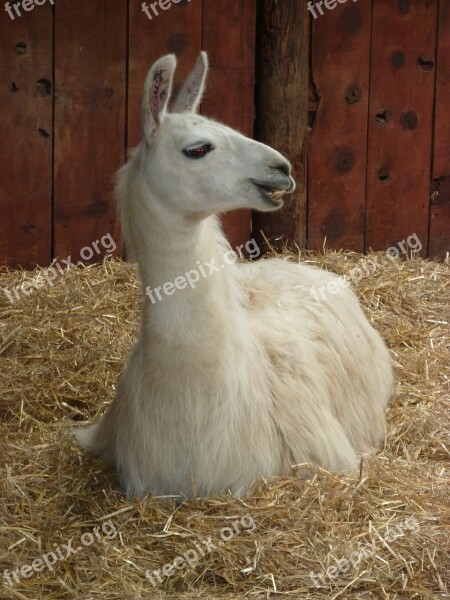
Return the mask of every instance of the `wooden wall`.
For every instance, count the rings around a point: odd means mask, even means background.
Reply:
[[[364,2],[341,4],[312,20],[310,112],[312,127],[309,151],[308,221],[307,233],[309,248],[322,248],[326,237],[326,247],[346,248],[360,252],[370,249],[383,250],[415,233],[423,244],[423,255],[443,257],[450,247],[450,0],[364,0]]]
[[[252,136],[255,103],[257,134],[291,158],[300,189],[284,212],[253,219],[253,230],[265,229],[269,236],[314,249],[324,246],[363,252],[371,248],[381,251],[415,233],[423,243],[423,254],[442,258],[450,246],[450,0],[350,0],[307,20],[306,2],[295,0],[184,0],[150,19],[143,13],[141,0],[120,0],[97,2],[90,0],[55,0],[10,19],[6,11],[0,10],[0,138],[3,149],[0,173],[0,265],[31,267],[48,264],[53,257],[78,256],[80,249],[110,232],[118,242],[120,235],[112,198],[112,176],[140,137],[139,106],[145,73],[154,60],[169,51],[179,55],[178,87],[202,48],[208,51],[212,70],[202,111]],[[245,242],[253,231],[249,210],[224,217],[228,234],[233,243]],[[305,95],[308,65],[311,69],[309,103]],[[256,99],[254,95],[255,56],[258,60]]]
[[[0,136],[3,158],[0,164],[0,264],[33,268],[36,264],[47,265],[53,257],[78,257],[80,249],[109,233],[118,241],[120,235],[112,198],[112,176],[123,162],[127,150],[140,140],[139,108],[145,74],[154,60],[171,51],[179,56],[177,85],[193,65],[201,48],[208,50],[211,69],[204,111],[249,135],[253,134],[253,99],[256,4],[247,0],[183,0],[149,20],[142,10],[141,0],[121,0],[94,2],[90,0],[56,0],[53,7],[48,2],[11,19],[5,11],[0,11]],[[226,216],[227,231],[234,243],[245,242],[250,237],[250,212],[243,211]]]

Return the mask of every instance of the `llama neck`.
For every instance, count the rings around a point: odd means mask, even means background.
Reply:
[[[134,245],[139,251],[137,256],[144,292],[144,301],[142,331],[146,346],[156,348],[161,356],[166,348],[172,356],[178,353],[180,362],[197,360],[201,363],[211,364],[220,359],[221,348],[236,342],[236,336],[242,333],[242,292],[236,280],[236,266],[225,261],[231,262],[230,246],[225,239],[215,216],[199,221],[171,215],[168,220],[157,215],[134,224],[133,230],[139,233]]]

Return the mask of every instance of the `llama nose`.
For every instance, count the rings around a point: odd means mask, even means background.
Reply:
[[[273,171],[277,173],[276,177],[279,181],[281,187],[286,185],[286,183],[288,184],[285,188],[285,192],[290,193],[294,192],[296,188],[296,184],[291,174],[292,169],[291,164],[288,160],[283,158],[283,160],[272,166]],[[281,184],[281,181],[286,182]],[[281,180],[279,179],[281,175]]]
[[[275,169],[280,171],[285,175],[289,177],[291,173],[291,165],[289,161],[288,160],[284,160],[273,167],[275,168]]]
[[[289,193],[293,193],[296,189],[296,183],[294,179],[293,179],[292,176],[289,177],[290,181],[290,186],[286,191]]]

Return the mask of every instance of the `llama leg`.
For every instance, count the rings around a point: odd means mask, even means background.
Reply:
[[[86,449],[94,453],[97,453],[97,449],[96,438],[99,424],[97,423],[84,428],[77,428],[72,430],[73,434],[80,445]]]

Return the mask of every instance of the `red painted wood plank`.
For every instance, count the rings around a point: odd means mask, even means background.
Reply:
[[[209,53],[210,69],[207,90],[201,111],[206,115],[217,119],[249,136],[253,135],[254,103],[255,43],[256,19],[256,3],[245,0],[214,0],[214,2],[206,1],[203,7],[203,49]],[[224,227],[231,243],[235,246],[248,240],[251,234],[251,223],[250,210],[230,212],[223,216]]]
[[[435,81],[435,57],[437,14],[437,0],[392,2],[392,0],[374,0],[372,39],[372,62],[371,66],[366,227],[366,247],[381,251],[414,233],[421,239],[423,248],[427,248],[429,208],[429,195],[431,168],[434,87]]]
[[[364,231],[368,98],[368,79],[370,55],[371,1],[366,0],[357,4],[343,4],[312,19],[312,77],[319,100],[314,124],[312,129],[308,165],[308,246],[313,249],[322,248],[326,236],[326,247],[350,249],[356,251],[364,251]]]
[[[147,72],[155,60],[168,53],[175,53],[179,62],[175,73],[174,96],[185,78],[193,67],[201,49],[202,27],[202,0],[192,0],[188,3],[171,4],[167,11],[158,9],[158,15],[150,11],[151,20],[143,11],[141,0],[130,0],[129,49],[129,87],[128,110],[128,147],[133,147],[142,139],[140,108],[144,83]]]
[[[126,49],[127,0],[117,0],[113,3],[78,0],[75,2],[59,2],[55,9],[56,18],[55,27],[56,90],[55,127],[55,255],[61,258],[71,254],[74,260],[80,260],[80,250],[109,233],[118,241],[120,237],[112,193],[112,175],[123,162],[125,150]],[[105,251],[101,245],[102,254],[94,253],[93,260],[98,260]]]
[[[430,227],[428,257],[433,258],[444,259],[447,253],[450,252],[450,177],[446,177],[432,182],[432,187],[430,211]]]
[[[435,112],[434,143],[433,178],[437,178],[450,174],[450,0],[440,0],[439,13],[438,40]]]
[[[38,264],[45,266],[51,261],[51,203],[52,181],[52,43],[53,19],[51,5],[46,5],[16,16],[12,21],[5,12],[2,16],[0,66],[0,137],[2,141],[3,155],[0,164],[0,263],[14,267],[34,268]]]

